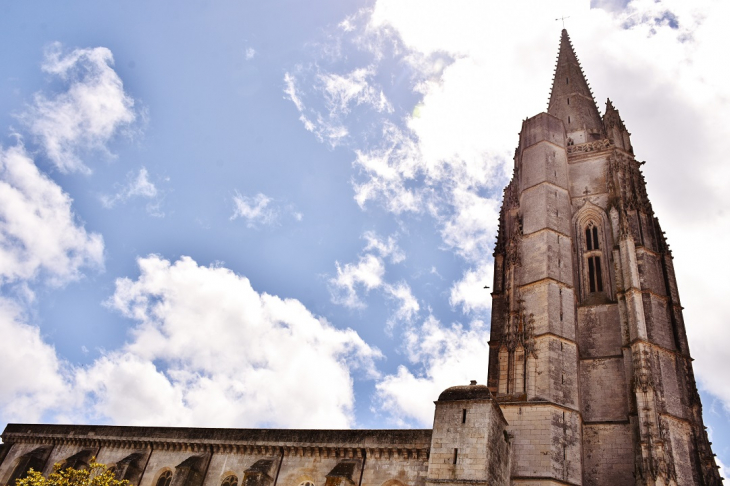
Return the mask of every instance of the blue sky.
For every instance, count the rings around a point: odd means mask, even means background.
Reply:
[[[88,2],[4,2],[0,6],[0,159],[1,317],[4,372],[0,380],[0,420],[243,427],[430,427],[433,401],[444,387],[474,379],[485,382],[490,298],[483,286],[491,283],[491,258],[502,188],[507,181],[521,120],[545,110],[561,28],[554,18],[569,14],[566,24],[601,109],[608,96],[620,110],[644,166],[650,196],[673,249],[696,371],[717,455],[730,464],[728,353],[730,308],[722,275],[706,268],[730,268],[729,257],[704,250],[730,233],[724,140],[728,137],[728,89],[721,48],[729,42],[722,21],[729,7],[713,1],[551,2],[346,1]]]

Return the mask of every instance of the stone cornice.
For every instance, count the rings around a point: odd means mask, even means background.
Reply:
[[[598,140],[575,145],[567,145],[566,150],[569,156],[577,157],[581,155],[587,155],[613,149],[614,147],[614,143],[611,139],[605,138],[607,139]]]
[[[119,449],[173,451],[182,451],[196,453],[214,453],[268,456],[286,456],[335,458],[346,459],[361,458],[366,455],[371,458],[375,458],[428,461],[429,448],[417,444],[403,445],[399,447],[384,446],[362,447],[357,444],[349,446],[330,444],[305,444],[299,445],[283,444],[247,444],[229,441],[223,442],[207,440],[169,440],[138,438],[134,439],[126,439],[111,437],[78,437],[56,434],[46,434],[10,433],[6,431],[3,435],[3,441],[7,444],[70,445],[79,447],[94,448],[104,447]]]

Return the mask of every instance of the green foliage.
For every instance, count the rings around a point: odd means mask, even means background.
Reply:
[[[106,465],[97,463],[93,457],[88,468],[82,469],[78,469],[70,468],[62,469],[62,465],[58,463],[54,465],[53,472],[46,478],[39,472],[31,469],[26,477],[16,481],[16,486],[129,486],[129,481],[116,479],[114,471],[107,469]]]

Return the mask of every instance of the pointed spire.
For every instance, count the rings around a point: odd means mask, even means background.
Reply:
[[[563,28],[548,109],[548,113],[563,120],[567,132],[569,133],[583,130],[584,140],[574,140],[579,143],[600,137],[603,128],[601,118],[591,92],[569,38],[567,31]]]

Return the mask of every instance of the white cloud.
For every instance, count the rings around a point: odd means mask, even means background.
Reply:
[[[493,263],[485,261],[475,267],[470,268],[465,271],[461,279],[453,284],[450,290],[450,296],[449,301],[451,305],[455,307],[459,306],[465,314],[483,314],[491,309],[491,298],[490,294],[493,281]],[[484,289],[485,285],[491,289]]]
[[[329,282],[332,301],[350,308],[363,308],[365,305],[358,295],[358,288],[363,289],[366,293],[373,289],[381,286],[383,282],[382,278],[385,272],[385,268],[382,259],[372,254],[364,254],[356,264],[350,263],[341,266],[339,262],[335,262],[337,272],[337,276],[330,279]]]
[[[405,260],[405,253],[397,246],[397,239],[393,236],[388,236],[386,240],[382,240],[374,231],[368,231],[364,233],[363,237],[367,242],[366,246],[364,249],[365,252],[376,250],[382,258],[390,257],[391,263],[399,263]]]
[[[404,252],[399,248],[396,237],[391,235],[382,240],[374,231],[368,231],[362,234],[367,243],[357,262],[343,265],[335,261],[337,275],[328,281],[332,302],[351,308],[366,308],[361,295],[366,294],[375,289],[381,290],[387,299],[398,302],[398,307],[388,319],[386,329],[390,330],[399,322],[411,322],[420,310],[420,306],[407,282],[403,281],[393,284],[385,281],[385,259],[389,258],[391,264],[401,263],[406,257]]]
[[[407,182],[416,180],[422,172],[419,162],[419,149],[416,141],[411,138],[400,128],[387,121],[383,126],[382,141],[379,147],[366,150],[356,150],[355,166],[364,177],[354,183],[355,201],[364,209],[368,201],[377,200],[387,209],[396,214],[407,212],[418,212],[429,208],[422,202],[433,191],[426,184],[419,186],[407,186]]]
[[[382,91],[372,86],[368,78],[372,77],[374,73],[373,67],[357,69],[344,75],[329,73],[320,73],[317,77],[322,84],[321,89],[325,97],[331,117],[337,117],[341,115],[347,115],[350,111],[352,105],[360,105],[365,104],[371,106],[380,112],[392,112],[393,108]]]
[[[247,60],[251,60],[255,57],[256,53],[255,49],[254,49],[250,47],[246,49],[245,54],[245,59]]]
[[[104,195],[100,199],[105,208],[112,208],[118,203],[123,203],[132,198],[139,197],[150,199],[156,199],[159,193],[157,187],[149,179],[149,175],[147,169],[143,167],[139,170],[136,176],[132,173],[128,174],[128,181],[114,196]],[[154,204],[150,208],[156,207]]]
[[[409,285],[404,280],[395,285],[388,284],[384,285],[384,290],[387,296],[400,302],[399,306],[395,313],[390,318],[388,323],[390,329],[398,322],[406,322],[410,323],[417,315],[420,310],[420,306]]]
[[[11,421],[37,422],[43,420],[43,414],[50,405],[73,406],[73,398],[68,393],[68,371],[58,358],[54,348],[43,341],[38,328],[27,323],[23,308],[20,304],[0,296],[0,333],[3,337],[0,341],[0,353],[3,358],[3,372],[0,376],[0,420]]]
[[[482,321],[473,321],[469,329],[464,329],[460,324],[454,324],[449,327],[443,326],[434,316],[430,316],[419,326],[410,326],[405,336],[405,346],[408,358],[416,372],[401,364],[395,374],[384,376],[376,385],[376,399],[381,409],[387,412],[394,421],[400,425],[414,423],[418,426],[428,427],[433,423],[433,402],[445,388],[459,384],[466,384],[475,379],[484,383],[487,375],[488,335]]]
[[[40,276],[53,285],[59,285],[79,278],[83,267],[99,269],[103,267],[104,244],[101,235],[87,232],[77,221],[71,207],[72,200],[57,184],[40,172],[21,144],[6,149],[0,146],[0,284],[31,280]]]
[[[235,207],[233,215],[229,218],[232,220],[239,218],[246,220],[247,227],[254,228],[260,225],[271,225],[276,223],[279,215],[278,211],[270,206],[273,200],[269,197],[261,193],[251,197],[239,195],[237,192],[233,199]]]
[[[54,348],[45,342],[38,328],[28,319],[32,314],[36,295],[29,284],[41,282],[56,286],[81,278],[83,268],[99,269],[103,267],[104,244],[101,235],[87,232],[76,219],[71,207],[72,200],[55,182],[40,172],[21,144],[8,148],[0,147],[0,286],[4,295],[0,298],[0,353],[3,357],[3,372],[0,378],[0,416],[3,421],[35,421],[45,420],[45,412],[51,408],[70,410],[78,405],[76,393],[69,392],[73,378],[72,368],[57,356]]]
[[[186,256],[173,264],[155,255],[138,260],[141,274],[136,280],[119,279],[109,305],[137,323],[132,341],[118,351],[107,354],[87,369],[78,370],[78,388],[87,393],[96,413],[117,423],[132,424],[230,426],[323,427],[346,427],[351,425],[353,404],[352,371],[356,369],[375,377],[373,361],[380,353],[366,344],[353,330],[337,330],[323,319],[313,315],[298,301],[256,292],[247,279],[221,267],[202,267]]]
[[[109,49],[101,47],[90,49],[76,49],[64,55],[60,43],[54,43],[47,49],[42,67],[44,71],[61,79],[66,86],[66,90],[50,98],[40,92],[36,94],[32,105],[19,117],[41,144],[46,154],[58,169],[63,172],[81,171],[89,174],[90,170],[79,158],[79,152],[92,150],[107,152],[106,144],[122,129],[130,126],[136,119],[133,99],[124,92],[122,81],[113,69],[113,56]]]
[[[296,86],[296,78],[291,74],[287,72],[284,78],[285,85],[284,92],[288,97],[294,104],[297,109],[300,113],[305,109],[304,105],[298,94]]]
[[[229,220],[233,220],[240,218],[244,219],[248,228],[257,228],[260,226],[272,226],[280,223],[283,217],[290,217],[299,222],[303,221],[304,215],[300,212],[291,204],[278,203],[272,198],[261,193],[259,193],[254,196],[243,196],[237,192],[233,197],[234,211]]]
[[[306,130],[312,132],[320,142],[326,143],[333,149],[349,140],[350,132],[344,123],[344,119],[355,107],[366,106],[374,109],[379,113],[393,113],[393,107],[386,97],[382,89],[374,83],[372,79],[374,72],[371,67],[361,68],[348,73],[342,74],[321,71],[317,68],[306,70],[300,67],[298,75],[306,77],[313,74],[309,71],[314,70],[313,79],[304,82],[312,84],[316,94],[324,100],[322,109],[305,105],[303,100],[304,92],[298,89],[296,76],[287,72],[284,77],[285,86],[284,91],[288,98],[293,102],[300,114],[300,118]]]

